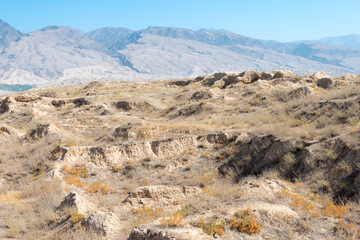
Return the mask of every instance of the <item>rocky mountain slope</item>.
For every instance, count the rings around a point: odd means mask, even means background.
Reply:
[[[243,36],[223,30],[215,30],[203,29],[196,31],[187,29],[168,27],[151,27],[137,31],[124,28],[102,28],[86,33],[70,27],[51,26],[25,34],[14,29],[6,23],[0,21],[0,90],[2,89],[1,84],[23,84],[41,86],[57,86],[89,82],[95,80],[141,80],[145,81],[159,79],[194,77],[205,74],[211,74],[218,71],[238,72],[250,69],[261,71],[270,71],[274,69],[286,69],[298,74],[309,72],[324,71],[333,75],[338,75],[350,73],[359,73],[360,69],[359,62],[360,52],[359,48],[329,45],[322,43],[305,42],[299,44],[260,40]]]
[[[218,73],[180,80],[165,80],[150,82],[92,82],[87,84],[36,90],[0,97],[0,239],[14,239],[222,239],[358,239],[360,235],[359,185],[360,181],[360,75],[348,75],[331,77],[323,73],[295,75],[287,71],[261,72],[248,71],[240,73]]]
[[[318,42],[328,43],[329,44],[342,46],[355,47],[360,47],[360,35],[358,34],[349,34],[351,35],[347,35],[338,37],[328,37],[318,40]]]
[[[4,50],[3,49],[9,46],[11,42],[18,40],[23,34],[20,32],[11,27],[10,25],[0,20],[0,52]]]

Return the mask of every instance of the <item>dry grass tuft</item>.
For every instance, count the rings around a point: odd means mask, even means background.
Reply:
[[[87,185],[86,183],[82,182],[80,178],[78,176],[74,175],[68,175],[70,176],[66,176],[62,179],[68,184],[73,185],[77,187],[83,187]]]
[[[4,192],[0,194],[0,202],[3,203],[14,203],[23,201],[21,199],[21,194],[20,196],[19,192],[15,191],[6,191],[8,192]]]
[[[63,165],[61,170],[64,174],[80,176],[80,177],[87,178],[89,175],[87,167],[85,164],[81,164],[79,165],[75,165],[74,167],[70,168],[69,166],[65,165]]]
[[[184,221],[184,216],[180,213],[178,212],[174,212],[176,213],[171,213],[169,214],[169,218],[165,218],[165,217],[160,220],[160,224],[163,226],[169,227],[167,226],[173,227],[177,227],[181,225],[185,220]]]
[[[79,213],[77,211],[71,214],[71,219],[70,217],[71,222],[75,224],[76,223],[77,223],[83,220],[84,219],[84,215]]]
[[[258,218],[254,216],[251,212],[251,208],[249,206],[247,209],[243,210],[239,210],[235,215],[235,216],[230,219],[230,228],[238,229],[241,232],[245,232],[249,234],[258,233],[261,231],[261,226]]]
[[[158,218],[162,215],[163,211],[163,209],[161,208],[150,208],[145,205],[141,208],[133,208],[132,211],[135,215],[139,223],[145,223],[153,220]]]
[[[329,217],[342,218],[346,216],[348,207],[347,206],[335,205],[331,200],[327,200],[329,201],[326,201],[322,210],[322,212],[325,216]]]
[[[297,208],[311,213],[314,209],[314,205],[309,201],[308,201],[302,196],[298,194],[294,194],[292,197],[292,201],[289,204],[292,206]]]
[[[111,187],[109,185],[105,185],[99,182],[95,182],[91,184],[90,184],[86,190],[87,193],[98,193],[102,195],[106,195],[110,193],[111,189]]]
[[[112,171],[117,173],[120,172],[121,172],[121,167],[119,166],[112,166]]]
[[[360,229],[357,227],[352,223],[347,223],[342,219],[341,218],[338,222],[337,226],[334,228],[335,232],[345,238],[342,239],[351,239],[355,240],[360,238]]]
[[[217,234],[218,235],[223,235],[224,231],[224,228],[226,224],[223,220],[212,218],[208,221],[207,222],[203,216],[202,215],[198,221],[197,226],[203,230],[203,232],[209,235]]]
[[[283,189],[278,193],[280,197],[285,198],[289,198],[292,200],[288,203],[292,206],[298,209],[311,213],[314,211],[314,205],[309,201],[305,199],[306,198],[300,195],[301,194],[296,194],[286,189]]]

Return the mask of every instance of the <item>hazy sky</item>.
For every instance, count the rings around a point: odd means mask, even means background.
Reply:
[[[242,35],[263,39],[271,39],[281,41],[289,41],[307,39],[316,39],[328,36],[337,36],[355,33],[360,35],[360,0],[127,0],[35,0],[0,0],[0,18],[20,31],[29,32],[50,25],[61,25],[72,26],[84,31],[88,31],[105,26],[126,27],[135,30],[143,29],[149,26],[169,26],[189,28],[195,30],[202,28],[227,29]]]

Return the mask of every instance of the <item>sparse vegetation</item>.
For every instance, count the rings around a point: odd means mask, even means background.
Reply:
[[[73,224],[74,222],[74,224],[79,222],[83,220],[84,219],[84,215],[81,214],[77,212],[75,212],[71,214],[71,218],[70,219]]]
[[[235,216],[230,219],[230,228],[236,229],[241,232],[245,232],[249,234],[258,233],[261,231],[261,226],[258,218],[254,216],[251,212],[251,208],[249,206],[248,208],[244,210],[240,210],[236,212]]]
[[[217,234],[218,235],[223,235],[224,231],[224,228],[226,224],[223,220],[212,218],[210,220],[206,221],[204,217],[202,216],[198,219],[197,226],[203,230],[203,232],[209,235]]]
[[[111,193],[111,187],[108,185],[103,184],[99,182],[95,182],[91,184],[90,184],[86,190],[87,193],[98,193],[103,195],[107,195],[107,194]]]
[[[186,79],[187,85],[173,81],[159,81],[150,83],[98,82],[49,90],[35,89],[20,95],[46,96],[28,103],[11,99],[8,111],[0,98],[0,119],[0,236],[22,239],[78,239],[95,239],[117,233],[114,238],[128,237],[134,228],[133,234],[166,234],[197,239],[210,235],[221,235],[223,239],[240,238],[248,234],[257,234],[249,237],[268,238],[273,235],[280,239],[305,238],[311,239],[315,236],[325,236],[329,239],[357,239],[359,235],[360,210],[358,202],[359,169],[360,109],[359,101],[360,91],[358,83],[333,76],[334,85],[326,90],[316,86],[317,80],[301,76],[244,83],[240,82],[225,86],[211,83],[211,75],[202,80]],[[93,230],[91,215],[100,223],[110,224]],[[58,208],[64,199],[71,209]],[[233,214],[232,210],[250,206]],[[196,91],[197,99],[192,98]]]
[[[163,214],[163,209],[161,208],[150,208],[145,205],[141,208],[134,208],[132,209],[132,213],[135,214],[136,217],[138,222],[141,223],[145,223],[158,218]]]
[[[121,171],[121,167],[119,166],[112,166],[112,171],[117,173]]]
[[[160,220],[161,225],[166,227],[170,226],[171,227],[177,227],[181,225],[184,221],[184,217],[180,212],[176,212],[174,213],[170,213],[168,218],[165,217]]]
[[[325,216],[329,217],[342,218],[346,216],[347,212],[347,206],[335,205],[331,200],[327,200],[329,201],[326,201],[322,210],[322,212]]]

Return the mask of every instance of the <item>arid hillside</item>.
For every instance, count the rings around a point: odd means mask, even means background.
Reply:
[[[159,240],[182,239],[327,239],[360,239],[360,75],[329,76],[324,73],[295,75],[287,71],[261,72],[248,71],[240,73],[221,73],[189,79],[148,82],[100,82],[49,89],[38,89],[0,97],[0,239],[148,239]]]

